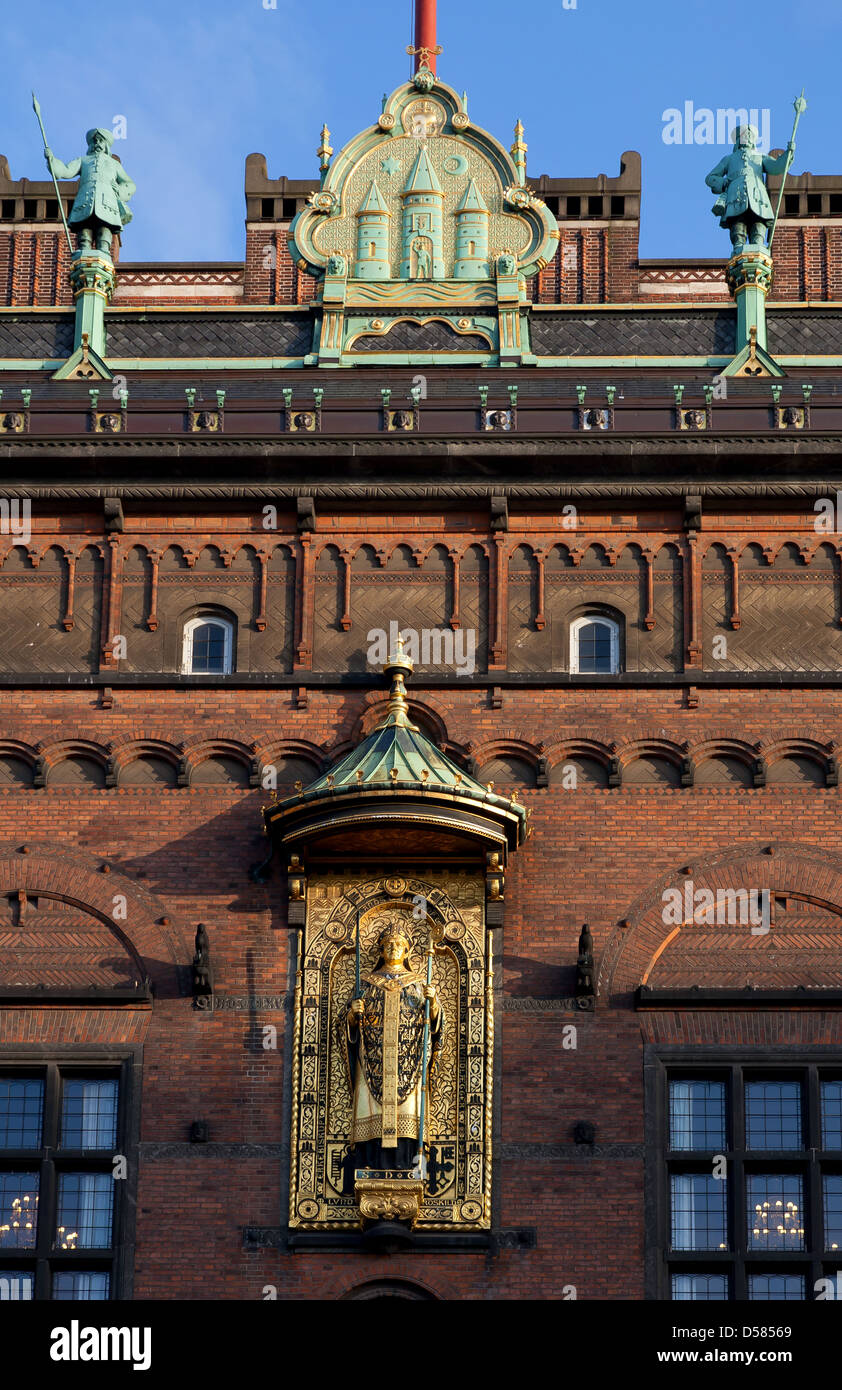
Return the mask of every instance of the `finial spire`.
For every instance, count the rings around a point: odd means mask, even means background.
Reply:
[[[409,717],[404,676],[413,674],[414,666],[412,661],[404,652],[404,640],[399,632],[395,643],[396,649],[388,658],[383,667],[384,674],[392,677],[392,682],[387,710],[383,725],[395,725],[414,729]]]
[[[317,153],[320,160],[320,167],[322,182],[323,183],[330,166],[330,159],[333,153],[333,149],[329,144],[330,131],[325,123],[321,132],[321,142]]]
[[[515,139],[511,147],[511,151],[518,174],[518,181],[521,186],[525,186],[526,174],[526,155],[528,147],[524,139],[524,127],[519,117],[514,129]]]

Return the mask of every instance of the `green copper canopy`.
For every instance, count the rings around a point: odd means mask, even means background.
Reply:
[[[384,672],[392,681],[387,710],[376,728],[331,770],[265,810],[267,827],[281,832],[283,839],[303,821],[317,834],[337,824],[359,823],[375,806],[378,821],[389,820],[391,806],[395,817],[447,820],[451,828],[483,838],[483,823],[493,838],[504,838],[513,849],[527,836],[527,809],[516,800],[498,795],[456,766],[410,719],[403,676],[412,671],[412,663],[403,653],[400,649],[384,664]]]

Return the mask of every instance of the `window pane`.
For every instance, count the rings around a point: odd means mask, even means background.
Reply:
[[[0,1078],[0,1148],[39,1148],[41,1144],[43,1100],[43,1081],[38,1079]]]
[[[38,1173],[0,1173],[0,1247],[15,1249],[34,1248],[36,1243],[39,1178]]]
[[[728,1278],[727,1274],[672,1274],[672,1301],[727,1301],[729,1297]]]
[[[802,1190],[802,1177],[798,1174],[750,1174],[747,1179],[747,1202],[748,1248],[756,1250],[796,1250],[805,1248],[805,1217]]]
[[[725,1085],[723,1081],[670,1081],[670,1147],[675,1150],[690,1150],[717,1151],[726,1145]]]
[[[585,673],[612,672],[611,653],[611,629],[604,623],[593,622],[582,625],[577,631],[578,649],[578,661],[579,671]]]
[[[821,1083],[822,1132],[822,1144],[825,1149],[842,1149],[842,1081],[826,1081]]]
[[[56,1237],[56,1247],[61,1249],[98,1248],[110,1247],[111,1238],[114,1180],[110,1173],[69,1173],[60,1175],[58,1187],[58,1213]]]
[[[108,1298],[110,1289],[110,1275],[106,1272],[76,1272],[62,1271],[53,1274],[52,1289],[53,1300],[99,1300]]]
[[[800,1149],[802,1145],[801,1122],[801,1087],[799,1082],[756,1081],[746,1083],[746,1148],[751,1149]]]
[[[116,1141],[118,1085],[116,1080],[88,1080],[64,1080],[61,1131],[62,1147],[111,1149]]]
[[[226,629],[219,623],[204,623],[194,628],[192,636],[192,671],[196,673],[221,673],[225,671],[225,645]]]
[[[829,1250],[837,1250],[842,1248],[842,1175],[826,1175],[823,1179],[824,1201],[824,1249]]]
[[[756,1301],[804,1301],[804,1276],[791,1274],[751,1274],[748,1279],[748,1299]]]
[[[32,1300],[34,1295],[34,1274],[19,1270],[0,1269],[0,1301],[15,1300]]]
[[[671,1214],[672,1248],[678,1250],[727,1249],[726,1180],[713,1178],[711,1174],[672,1174],[671,1179]]]

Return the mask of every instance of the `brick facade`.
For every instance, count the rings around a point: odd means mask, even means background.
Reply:
[[[840,903],[842,865],[836,791],[780,786],[749,790],[639,788],[521,790],[533,810],[534,834],[510,867],[502,953],[502,1225],[537,1227],[538,1248],[496,1256],[413,1254],[392,1258],[242,1250],[243,1226],[276,1227],[284,1199],[283,1039],[288,1007],[198,1015],[179,991],[178,970],[189,961],[196,921],[207,923],[220,996],[289,995],[291,972],[284,894],[277,875],[263,888],[248,883],[247,868],[260,857],[259,808],[265,793],[221,786],[165,790],[50,788],[0,792],[0,899],[23,886],[80,902],[107,915],[118,892],[129,898],[126,931],[152,975],[156,996],[151,1008],[0,1010],[3,1047],[33,1040],[143,1043],[144,1086],[135,1278],[135,1297],[258,1299],[265,1284],[277,1285],[279,1297],[336,1296],[372,1278],[411,1279],[443,1297],[552,1298],[573,1283],[580,1299],[642,1298],[643,1113],[641,1051],[644,1040],[807,1044],[840,1042],[838,1015],[815,1004],[792,1010],[634,1013],[629,998],[654,951],[643,927],[647,898],[690,865],[700,882],[705,863],[728,853],[748,859],[771,846],[770,881]],[[420,708],[431,697],[453,743],[490,749],[525,733],[558,755],[570,735],[621,743],[657,732],[677,745],[734,737],[762,741],[788,726],[838,734],[835,698],[822,692],[707,693],[692,712],[674,694],[638,690],[632,707],[623,691],[508,691],[498,712],[476,688],[445,695],[412,684]],[[367,697],[326,690],[311,694],[306,710],[296,709],[290,692],[182,692],[118,690],[112,710],[102,710],[90,691],[4,694],[0,701],[6,738],[33,745],[57,731],[109,747],[156,734],[181,743],[229,736],[247,745],[331,746],[353,734]],[[529,1006],[571,994],[578,930],[589,919],[604,977],[594,1016]],[[573,1143],[572,1126],[585,1119],[598,1127],[593,1155]],[[210,1124],[209,1146],[188,1144],[188,1126],[199,1117]],[[263,1051],[261,1028],[269,1022],[279,1029],[278,1052]],[[564,1027],[578,1028],[576,1050],[561,1047]],[[581,1209],[582,1182],[592,1195],[590,1216]]]

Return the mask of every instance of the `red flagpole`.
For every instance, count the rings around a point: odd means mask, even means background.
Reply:
[[[422,64],[422,57],[426,57],[426,65],[432,73],[436,74],[436,0],[415,0],[415,27],[414,40],[415,56],[414,71],[418,71]],[[421,50],[427,50],[425,55]]]

